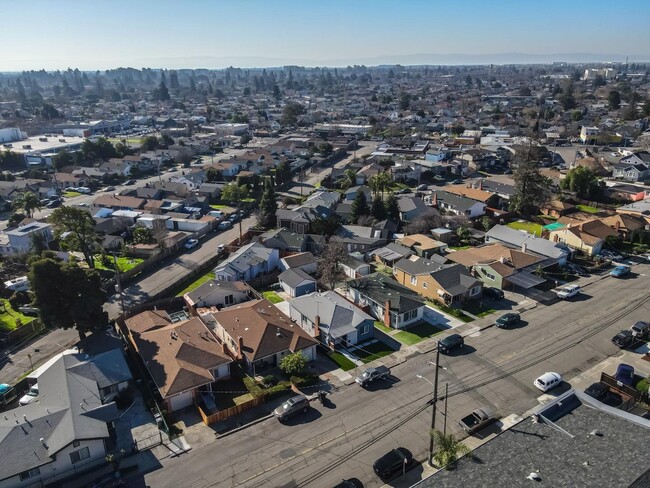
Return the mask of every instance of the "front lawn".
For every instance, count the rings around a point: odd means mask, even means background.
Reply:
[[[328,353],[328,357],[344,371],[348,371],[354,369],[356,366],[356,364],[342,354],[336,351],[332,351]]]
[[[119,271],[123,273],[133,268],[144,261],[144,259],[138,258],[132,258],[121,256],[117,257],[117,263]],[[103,270],[114,271],[114,260],[113,256],[107,255],[107,260],[104,262],[102,261],[101,256],[96,255],[94,258],[95,268],[99,270]]]
[[[34,320],[34,317],[27,316],[20,312],[13,309],[9,301],[5,299],[0,300],[5,311],[0,311],[0,330],[7,332],[14,330],[18,327],[17,320],[22,325],[26,324]]]
[[[522,230],[539,237],[542,233],[542,227],[540,224],[524,221],[520,221],[516,222],[512,222],[506,225],[513,229]]]
[[[482,303],[481,301],[474,300],[463,303],[462,308],[468,312],[481,318],[482,318],[492,313],[496,312],[496,310]]]
[[[63,192],[63,194],[64,197],[71,198],[76,197],[81,195],[81,193],[80,192],[72,191],[67,191]]]
[[[215,279],[215,275],[213,271],[211,271],[197,279],[184,288],[183,290],[176,294],[176,296],[182,296],[186,293],[190,292],[207,282]]]
[[[264,291],[262,292],[262,296],[270,302],[274,304],[279,303],[285,301],[274,291],[268,290],[270,291]]]
[[[375,321],[374,324],[375,328],[376,328],[387,334],[390,334],[394,329],[391,328],[386,326],[381,322],[377,321]]]
[[[579,205],[581,204],[577,205],[576,206],[577,209],[582,212],[594,214],[599,212],[599,209],[595,207],[586,205]]]
[[[399,332],[392,336],[400,342],[406,345],[411,345],[416,344],[441,332],[442,330],[426,322],[420,322],[415,325]]]
[[[350,352],[356,356],[360,360],[364,363],[368,363],[382,357],[392,354],[394,350],[384,343],[378,340],[370,344],[365,345],[361,348],[357,348],[351,351]]]
[[[464,322],[471,322],[473,319],[465,314],[461,310],[436,303],[437,302],[427,301],[428,305]]]

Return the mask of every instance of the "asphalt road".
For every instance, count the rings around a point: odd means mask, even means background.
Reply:
[[[431,409],[426,404],[433,390],[429,383],[416,377],[418,373],[433,380],[432,352],[415,356],[393,370],[394,380],[377,384],[367,391],[355,385],[344,387],[332,395],[329,407],[316,403],[308,414],[282,425],[272,418],[179,457],[164,460],[162,468],[145,476],[146,485],[158,487],[320,487],[333,486],[343,478],[357,476],[368,488],[382,485],[372,471],[373,461],[394,447],[402,446],[411,450],[420,461],[426,459]],[[533,380],[545,371],[556,371],[568,379],[619,351],[609,340],[620,329],[627,328],[636,320],[646,319],[650,310],[650,279],[644,273],[649,269],[647,265],[635,266],[636,275],[618,281],[609,277],[587,286],[582,297],[548,306],[540,305],[522,315],[523,325],[511,330],[491,328],[467,336],[465,349],[440,361],[447,370],[440,373],[441,392],[449,384],[447,429],[459,434],[458,420],[478,406],[491,406],[502,418],[513,413],[522,414],[535,406],[541,393],[532,386]],[[444,404],[440,401],[437,427],[442,428]]]

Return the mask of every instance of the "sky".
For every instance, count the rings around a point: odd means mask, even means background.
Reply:
[[[78,68],[84,70],[101,70],[119,67],[186,68],[259,67],[288,65],[331,66],[393,64],[457,64],[598,60],[624,61],[626,56],[635,61],[650,61],[650,0],[626,0],[618,3],[607,0],[341,0],[60,0],[20,0],[2,2],[3,23],[0,38],[4,47],[0,62],[0,71]]]

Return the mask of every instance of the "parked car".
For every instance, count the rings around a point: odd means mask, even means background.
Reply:
[[[223,244],[219,244],[217,247],[217,251],[219,252],[223,252],[225,249],[225,245]]]
[[[46,208],[51,209],[57,208],[61,206],[62,204],[60,200],[51,200],[46,206]]]
[[[79,187],[75,190],[78,192],[84,194],[89,194],[91,193],[91,189],[87,187]]]
[[[105,187],[100,191],[105,192],[110,192],[115,191],[115,187],[113,186],[109,186]]]
[[[197,246],[199,243],[198,239],[190,239],[184,244],[184,248],[189,250]]]
[[[441,353],[446,354],[452,351],[453,349],[463,347],[464,345],[464,338],[459,334],[451,334],[440,341],[438,344],[439,349]]]
[[[634,325],[630,327],[630,332],[631,330],[633,336],[638,339],[646,339],[650,338],[650,323],[642,321],[637,321]]]
[[[236,213],[235,213],[231,215],[230,216],[228,219],[231,223],[237,222],[239,219],[239,215]]]
[[[617,266],[609,272],[609,275],[613,277],[620,278],[625,276],[629,274],[631,270],[631,268],[627,266]]]
[[[342,480],[341,482],[337,484],[334,488],[364,488],[364,486],[362,482],[356,478],[350,478],[348,479]]]
[[[617,346],[622,349],[630,346],[635,340],[633,334],[630,330],[622,330],[612,338],[612,342]]]
[[[224,221],[218,224],[218,230],[226,230],[232,228],[232,222],[228,221]]]
[[[404,473],[413,463],[413,456],[411,452],[405,448],[399,447],[388,452],[378,459],[373,464],[373,469],[378,476],[383,480],[387,480],[392,479],[395,475]]]
[[[390,375],[390,369],[385,366],[376,366],[378,367],[370,368],[366,369],[361,375],[355,378],[356,383],[357,383],[363,387],[365,387],[370,383],[377,379],[385,378]]]
[[[608,250],[604,250],[602,251],[601,251],[600,255],[606,258],[611,260],[615,260],[615,261],[624,259],[623,256],[617,253]]]
[[[601,382],[599,382],[591,385],[583,391],[585,394],[599,400],[605,397],[609,391],[609,387],[605,384]]]
[[[615,377],[616,381],[617,381],[629,386],[632,386],[634,382],[634,368],[630,365],[623,363],[618,365]]]
[[[567,299],[577,295],[580,293],[581,289],[579,285],[567,285],[560,289],[556,294],[558,298],[563,299]]]
[[[483,295],[489,298],[496,299],[494,300],[499,300],[504,298],[504,292],[500,289],[492,287],[484,287],[483,290]]]
[[[562,383],[562,378],[560,374],[553,372],[546,372],[534,381],[534,386],[541,390],[541,391],[546,392],[554,388]]]
[[[307,413],[309,406],[309,401],[304,395],[297,395],[288,399],[273,411],[274,415],[281,423],[289,418],[294,416],[299,413]]]
[[[24,396],[20,398],[19,403],[22,406],[27,405],[36,401],[39,393],[38,386],[37,384],[34,384],[28,391]]]
[[[519,313],[511,312],[505,314],[498,318],[495,322],[496,327],[501,328],[506,328],[515,325],[519,323],[521,318]]]
[[[467,432],[471,434],[490,424],[494,419],[490,410],[486,408],[481,408],[475,410],[470,414],[459,420],[459,425]]]
[[[136,183],[136,180],[132,179],[131,179],[124,181],[124,185],[132,185]]]
[[[12,387],[8,384],[2,383],[0,385],[0,396],[4,395],[5,394],[10,391]]]

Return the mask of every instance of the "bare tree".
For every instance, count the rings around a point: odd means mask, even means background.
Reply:
[[[318,276],[321,283],[333,290],[337,281],[342,277],[342,272],[340,268],[340,264],[342,260],[348,253],[346,245],[334,237],[328,241],[318,259]]]

